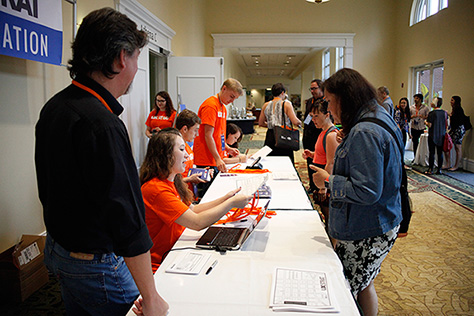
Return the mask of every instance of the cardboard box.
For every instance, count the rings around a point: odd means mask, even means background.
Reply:
[[[46,237],[33,235],[23,235],[19,243],[0,254],[0,287],[0,302],[22,302],[49,281],[48,271],[43,262]]]

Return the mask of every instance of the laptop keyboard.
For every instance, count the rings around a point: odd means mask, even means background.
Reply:
[[[240,237],[242,230],[239,228],[231,229],[233,228],[221,228],[212,242],[213,245],[220,246],[232,246],[236,245]]]

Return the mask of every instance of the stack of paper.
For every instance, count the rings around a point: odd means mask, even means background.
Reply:
[[[335,301],[335,297],[330,292],[326,273],[317,271],[282,268],[276,268],[273,279],[270,306],[274,311],[294,311],[322,313],[338,313],[339,311]]]

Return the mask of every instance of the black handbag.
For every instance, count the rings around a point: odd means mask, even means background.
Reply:
[[[299,130],[293,129],[289,126],[286,126],[286,122],[284,114],[284,106],[285,101],[281,105],[282,111],[282,116],[283,126],[274,126],[273,131],[274,129],[275,141],[275,147],[281,149],[290,149],[296,151],[300,149]]]

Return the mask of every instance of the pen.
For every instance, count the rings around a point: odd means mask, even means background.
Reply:
[[[206,275],[208,275],[217,264],[218,262],[218,260],[215,260],[212,264],[208,269],[206,272]]]

